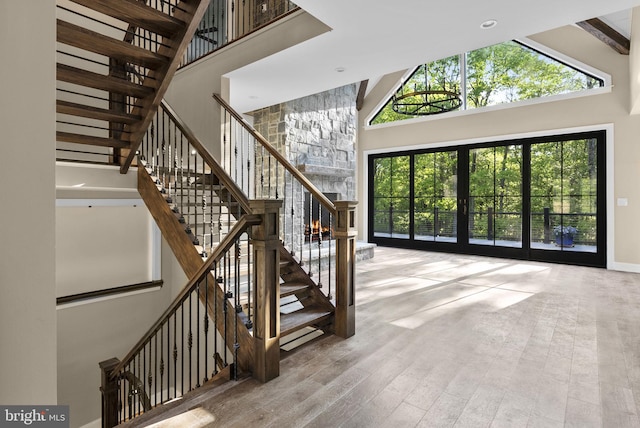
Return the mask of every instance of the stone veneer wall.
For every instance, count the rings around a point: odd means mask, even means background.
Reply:
[[[357,124],[356,105],[357,87],[352,84],[317,94],[272,106],[251,113],[254,119],[254,127],[294,165],[298,167],[319,190],[325,193],[337,193],[340,200],[354,200],[356,189],[355,185],[356,163],[356,130]]]

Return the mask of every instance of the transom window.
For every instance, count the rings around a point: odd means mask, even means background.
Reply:
[[[462,54],[419,65],[368,123],[371,125],[460,110],[467,110],[543,97],[587,90],[604,86],[604,80],[544,54],[518,41],[509,41]]]

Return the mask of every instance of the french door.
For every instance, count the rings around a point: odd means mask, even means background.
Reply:
[[[605,137],[603,131],[487,144],[374,155],[369,157],[369,241],[384,245],[569,263],[597,266],[606,266],[605,205]]]

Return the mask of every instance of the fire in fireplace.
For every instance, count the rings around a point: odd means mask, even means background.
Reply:
[[[326,240],[332,239],[333,232],[331,222],[331,217],[329,211],[325,209],[320,209],[320,204],[315,198],[311,198],[310,192],[305,192],[304,203],[305,235],[305,242],[311,242],[319,240],[319,239]],[[338,193],[323,193],[332,202],[336,201],[338,197]]]

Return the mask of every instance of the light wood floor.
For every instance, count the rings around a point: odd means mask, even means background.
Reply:
[[[539,427],[639,427],[640,391],[640,275],[579,267],[383,248],[377,248],[375,258],[358,263],[357,335],[347,340],[329,336],[283,359],[280,377],[264,385],[251,380],[243,381],[223,395],[204,402],[188,426],[235,427]]]

